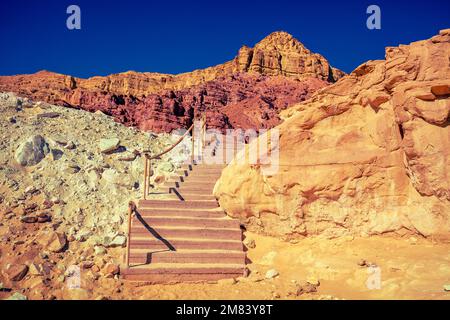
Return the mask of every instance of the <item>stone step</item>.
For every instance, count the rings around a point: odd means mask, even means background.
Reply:
[[[153,263],[148,265],[131,267],[122,269],[121,276],[126,280],[144,282],[149,284],[168,283],[192,282],[205,281],[213,281],[223,279],[240,277],[245,276],[247,272],[245,266],[241,265],[221,264],[167,264]]]
[[[237,228],[232,229],[226,228],[210,228],[206,229],[202,228],[179,228],[159,227],[155,227],[151,226],[152,230],[151,232],[142,224],[137,223],[132,226],[131,231],[131,236],[137,239],[145,237],[152,237],[156,233],[158,237],[162,237],[169,241],[173,238],[198,239],[196,238],[205,239],[223,239],[234,240],[238,241],[242,240],[242,231]]]
[[[194,200],[190,201],[168,200],[139,200],[139,208],[155,209],[162,208],[177,208],[194,209],[192,208],[201,209],[210,209],[219,207],[216,200]]]
[[[194,210],[186,209],[172,209],[162,208],[157,210],[151,209],[140,209],[139,214],[143,217],[157,217],[161,216],[166,217],[172,217],[172,216],[176,217],[199,218],[222,218],[226,216],[224,211],[220,210],[217,211],[192,209]]]
[[[205,194],[202,192],[195,192],[197,191],[189,192],[174,192],[173,190],[169,190],[172,192],[167,196],[168,199],[183,200],[187,201],[198,200],[216,200],[215,196],[211,194]]]
[[[194,171],[192,174],[185,176],[177,175],[179,176],[173,176],[169,178],[166,182],[174,183],[175,182],[184,182],[199,183],[203,183],[207,182],[214,183],[219,179],[221,174],[196,174]]]
[[[172,239],[168,241],[164,239],[159,239],[147,237],[144,239],[134,239],[131,236],[130,243],[130,249],[165,250],[180,250],[184,249],[195,250],[228,250],[243,251],[243,246],[242,241],[214,240],[192,239]]]
[[[167,226],[178,227],[185,227],[208,228],[240,228],[240,224],[238,220],[233,220],[225,217],[223,218],[196,218],[174,217],[142,217],[142,221],[143,220],[152,228]],[[133,223],[143,223],[135,217],[133,219]]]
[[[163,183],[160,187],[176,187],[178,188],[182,186],[194,187],[201,186],[205,186],[212,187],[216,184],[216,180],[193,181],[189,180],[191,179],[186,179],[186,181],[167,181]]]
[[[192,263],[205,264],[209,263],[230,264],[240,264],[244,265],[246,260],[246,256],[245,252],[235,251],[187,251],[175,252],[171,251],[149,252],[146,250],[132,250],[130,253],[130,263],[133,264],[166,263]]]

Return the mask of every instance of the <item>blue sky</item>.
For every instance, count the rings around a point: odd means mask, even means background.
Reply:
[[[43,69],[81,77],[110,74],[129,70],[170,73],[180,73],[219,64],[232,59],[243,44],[252,46],[271,32],[281,30],[291,33],[311,50],[322,54],[336,67],[349,72],[366,60],[384,58],[384,47],[407,43],[431,37],[441,29],[450,28],[450,1],[407,1],[403,0],[379,1],[294,1],[274,0],[269,2],[259,1],[174,1],[130,0],[124,1],[90,0],[1,0],[0,5],[0,75],[32,73]],[[79,5],[82,13],[82,30],[71,31],[66,28],[66,8],[73,3]],[[381,7],[382,30],[371,30],[366,29],[366,7],[375,3]]]

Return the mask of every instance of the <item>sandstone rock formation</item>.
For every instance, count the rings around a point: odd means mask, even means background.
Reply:
[[[280,147],[279,170],[274,174],[263,176],[264,164],[239,164],[235,161],[225,169],[215,188],[215,194],[229,215],[240,218],[249,228],[266,234],[288,238],[316,235],[335,237],[347,234],[358,235],[391,234],[419,234],[425,237],[450,239],[450,155],[450,65],[450,28],[429,39],[386,49],[385,60],[364,63],[338,82],[319,91],[308,101],[298,104],[282,112],[283,123],[278,126],[280,141],[273,148]],[[263,142],[261,138],[252,143]]]
[[[235,59],[217,66],[177,75],[150,73],[127,72],[108,76],[84,79],[43,71],[36,74],[0,77],[0,91],[11,91],[24,96],[54,104],[84,109],[90,111],[100,110],[124,124],[155,132],[168,132],[183,127],[188,127],[198,113],[206,111],[210,127],[223,129],[229,128],[271,127],[279,123],[277,113],[289,105],[305,100],[314,92],[343,76],[343,72],[331,67],[325,58],[308,50],[297,40],[285,32],[275,32],[264,39],[253,48],[242,47]],[[244,115],[238,110],[246,110]]]

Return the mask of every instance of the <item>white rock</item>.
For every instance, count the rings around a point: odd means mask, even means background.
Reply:
[[[101,139],[99,144],[100,150],[103,153],[107,153],[111,152],[115,150],[119,147],[120,141],[118,138],[110,138],[108,139]]]
[[[277,270],[275,269],[271,269],[266,272],[265,277],[267,279],[271,279],[277,277],[279,274]]]

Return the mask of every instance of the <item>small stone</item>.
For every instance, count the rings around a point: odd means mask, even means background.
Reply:
[[[244,241],[244,244],[247,248],[254,249],[256,246],[255,240],[248,238],[247,237]]]
[[[306,278],[307,282],[315,286],[320,286],[320,280],[315,276],[310,276]]]
[[[95,255],[99,256],[100,255],[104,255],[106,253],[106,249],[102,246],[96,246],[95,245],[94,250]]]
[[[4,271],[4,273],[10,281],[19,281],[23,279],[26,275],[28,273],[28,269],[29,269],[27,265],[20,264],[18,265],[13,265],[9,264]]]
[[[449,292],[450,290],[450,284],[447,284],[443,286],[444,291]]]
[[[271,279],[276,277],[279,276],[279,272],[275,269],[271,269],[266,272],[265,277],[267,279]]]
[[[71,150],[75,149],[76,148],[75,144],[71,141],[70,142],[69,141],[65,147],[66,149]]]
[[[37,222],[40,223],[44,223],[49,222],[51,221],[51,217],[48,213],[42,212],[37,215]]]
[[[317,286],[305,281],[306,282],[301,282],[297,284],[296,283],[296,288],[295,295],[299,296],[305,293],[312,293],[317,292]]]
[[[137,154],[133,152],[126,152],[125,154],[119,157],[118,158],[119,161],[123,161],[128,162],[134,161],[137,157]]]
[[[127,238],[123,235],[117,235],[108,245],[108,247],[125,247],[126,245]]]
[[[16,292],[8,298],[6,299],[9,300],[27,300],[27,297],[24,295],[20,293]]]
[[[63,146],[67,145],[68,142],[67,142],[66,138],[60,136],[56,136],[51,139],[58,144],[59,144]]]
[[[39,236],[37,239],[38,244],[42,245],[45,249],[57,253],[64,251],[67,245],[68,244],[66,235],[63,233],[59,233],[52,231],[47,231]]]
[[[42,113],[37,115],[38,120],[40,118],[56,118],[60,116],[60,114],[56,112],[49,112],[45,113]]]
[[[24,216],[20,218],[21,222],[26,223],[36,223],[38,220],[39,219],[35,216]]]
[[[42,265],[34,263],[31,263],[29,267],[29,272],[31,275],[38,276],[42,274]]]
[[[116,150],[119,147],[120,141],[118,138],[111,138],[107,139],[101,139],[99,145],[100,151],[103,153],[109,153]]]
[[[106,264],[103,270],[103,273],[106,275],[112,275],[112,276],[116,275],[120,273],[120,269],[119,265],[111,263],[107,263],[109,264]]]
[[[71,163],[73,164],[68,164],[65,170],[63,171],[70,174],[74,174],[78,173],[81,169],[77,164],[75,164]]]
[[[81,268],[84,269],[89,269],[93,267],[94,266],[94,262],[92,261],[85,261],[81,263]]]

